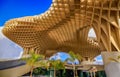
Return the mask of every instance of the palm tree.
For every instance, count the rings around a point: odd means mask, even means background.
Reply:
[[[34,68],[35,68],[42,65],[40,60],[42,60],[46,57],[44,55],[34,54],[36,53],[31,53],[29,57],[25,57],[21,59],[27,62],[26,63],[30,66],[31,66],[31,71],[30,69],[31,74],[30,72],[30,77],[32,77],[32,75]]]
[[[80,62],[82,58],[83,57],[78,54],[76,54],[71,51],[69,53],[70,57],[66,59],[66,62],[69,61],[73,62],[72,63],[74,75],[74,77],[78,74],[77,73],[74,62],[77,58]]]
[[[35,69],[34,68],[34,72],[38,74],[42,74],[43,76],[43,70],[41,70],[42,68],[47,69],[48,72],[49,68],[49,62],[46,60],[40,60],[39,62],[38,60],[37,67],[39,68]],[[41,72],[40,73],[40,71],[41,71]]]
[[[65,63],[63,62],[59,59],[57,60],[49,60],[50,66],[50,67],[54,69],[54,77],[56,77],[56,70],[63,69],[65,70]]]

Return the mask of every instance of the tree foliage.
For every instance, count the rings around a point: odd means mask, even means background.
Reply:
[[[48,61],[50,62],[50,67],[53,68],[58,69],[56,70],[63,69],[66,67],[64,65],[65,63],[58,59],[59,60],[52,60]]]
[[[44,59],[46,57],[43,55],[32,53],[31,53],[29,57],[25,57],[21,59],[25,61],[26,61],[27,64],[31,66],[38,66],[39,65],[39,61]]]
[[[80,62],[82,58],[83,57],[79,54],[76,54],[72,51],[69,52],[70,57],[65,60],[67,61],[69,61],[74,62],[77,58]]]
[[[32,75],[34,68],[38,67],[44,64],[40,63],[43,62],[39,60],[44,60],[45,58],[45,56],[43,55],[33,53],[33,51],[29,51],[32,53],[28,56],[30,57],[25,57],[21,59],[27,62],[25,63],[30,66],[31,66],[31,68],[30,72],[31,70],[30,77],[32,77]]]

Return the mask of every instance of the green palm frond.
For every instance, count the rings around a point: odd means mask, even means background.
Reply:
[[[39,61],[44,59],[46,57],[44,55],[40,55],[38,54],[32,53],[33,51],[31,51],[31,54],[29,55],[31,56],[22,58],[20,59],[26,61],[27,64],[31,66],[39,66],[39,64],[40,66]]]
[[[79,54],[76,54],[78,60],[81,61],[83,57]]]
[[[71,58],[75,60],[77,57],[75,54],[75,52],[74,54],[71,50],[69,53],[69,54]]]
[[[31,70],[31,75],[32,77],[32,73],[35,68],[38,67],[45,65],[45,63],[41,61],[39,61],[45,59],[45,56],[43,55],[35,54],[34,51],[30,51],[30,56],[28,57],[23,57],[22,60],[26,61],[27,64],[32,67]]]
[[[50,60],[50,65],[52,68],[59,69],[64,69],[65,67],[64,63],[65,65],[65,63],[60,60]]]
[[[65,60],[66,62],[69,61],[74,62],[76,58],[77,59],[80,61],[81,61],[82,57],[80,54],[75,54],[74,52],[70,51],[69,53],[70,57]]]

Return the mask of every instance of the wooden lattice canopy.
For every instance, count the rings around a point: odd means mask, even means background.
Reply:
[[[101,51],[119,51],[120,49],[120,0],[53,0],[53,2],[51,6],[48,11],[47,11],[43,14],[40,15],[30,16],[20,18],[16,18],[8,21],[5,24],[3,31],[4,35],[5,35],[10,39],[18,44],[24,48],[25,53],[30,53],[26,51],[28,51],[32,49],[37,53],[45,54],[46,56],[50,56],[55,53],[59,51],[62,51],[67,52],[71,50],[82,55],[82,56],[87,57],[93,58],[98,55],[99,55]],[[95,32],[97,37],[95,38],[88,38],[88,33],[91,27],[92,28],[93,28]]]

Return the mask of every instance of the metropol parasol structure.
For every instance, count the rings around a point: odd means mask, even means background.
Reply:
[[[21,46],[24,50],[24,54],[28,54],[31,49],[35,51],[35,53],[44,54],[49,57],[50,56],[59,51],[69,52],[70,50],[76,52],[74,53],[79,54],[84,57],[88,57],[92,59],[98,55],[103,51],[107,51],[109,52],[116,51],[120,51],[120,0],[53,0],[53,2],[50,8],[44,13],[40,15],[30,16],[12,19],[6,22],[4,27],[2,31],[3,31],[3,34],[13,41]],[[93,28],[95,32],[96,36],[96,38],[90,38],[88,37],[88,33],[91,28]]]

